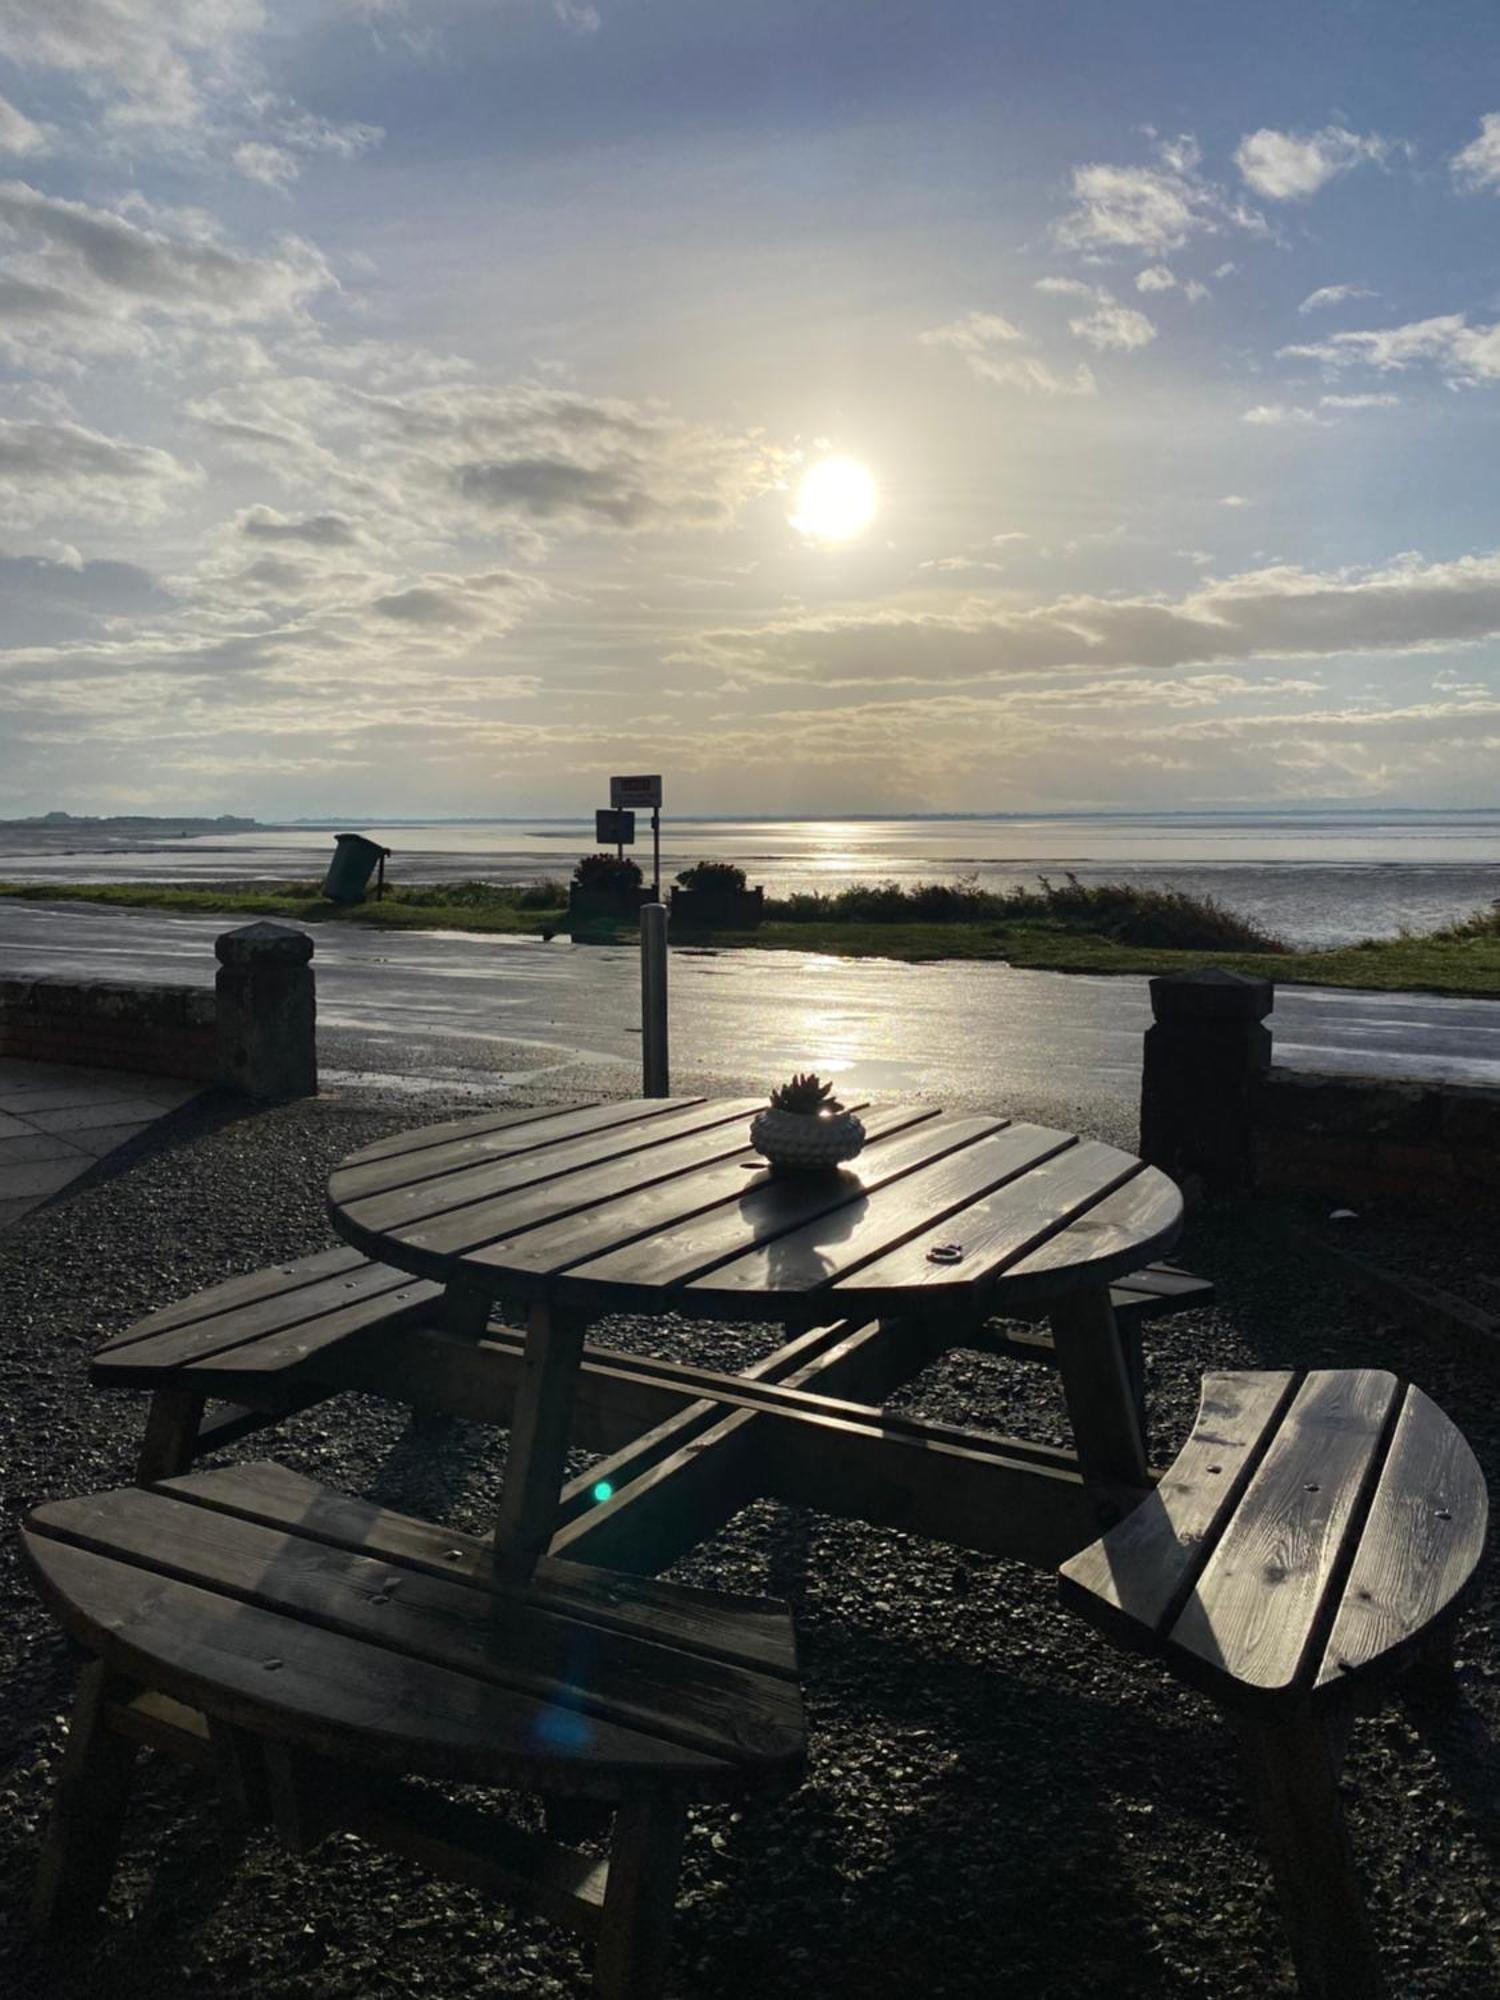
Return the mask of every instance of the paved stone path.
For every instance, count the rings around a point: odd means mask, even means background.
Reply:
[[[0,1059],[0,1231],[8,1226],[155,1121],[199,1092],[202,1085],[175,1079]]]

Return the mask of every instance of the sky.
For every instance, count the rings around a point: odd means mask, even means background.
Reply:
[[[662,771],[669,812],[733,814],[1494,804],[1500,747],[1500,51],[1493,0],[1067,0],[725,0],[0,0],[0,817],[52,810],[365,816],[570,814],[605,802],[611,772]]]

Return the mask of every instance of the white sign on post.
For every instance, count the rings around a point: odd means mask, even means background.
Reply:
[[[610,780],[610,803],[612,808],[648,808],[659,810],[662,803],[662,780],[660,775],[638,775],[634,776],[612,776]]]

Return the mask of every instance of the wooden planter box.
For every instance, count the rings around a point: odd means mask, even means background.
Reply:
[[[641,905],[651,900],[651,890],[645,887],[612,892],[570,883],[569,891],[568,915],[571,926],[582,928],[601,928],[637,923]]]
[[[764,913],[764,890],[760,887],[738,891],[720,892],[684,889],[675,886],[671,891],[671,914],[673,923],[685,930],[744,930],[759,927]]]

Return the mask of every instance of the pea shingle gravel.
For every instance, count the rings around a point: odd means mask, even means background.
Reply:
[[[697,1814],[686,1850],[671,1993],[764,2000],[857,1990],[868,1998],[1267,1995],[1291,1990],[1264,1864],[1247,1826],[1231,1748],[1209,1708],[1058,1611],[1050,1578],[1021,1566],[833,1518],[757,1503],[680,1567],[684,1579],[788,1598],[802,1634],[812,1768],[798,1792],[769,1806]],[[0,1238],[0,1465],[7,1522],[1,1577],[0,1988],[55,2000],[223,1995],[335,2000],[382,1994],[583,1996],[584,1961],[559,1931],[339,1837],[300,1860],[223,1822],[200,1779],[156,1759],[144,1765],[113,1897],[100,1929],[45,1953],[27,1938],[23,1914],[76,1665],[34,1597],[17,1558],[15,1524],[36,1501],[127,1481],[143,1408],[87,1388],[87,1356],[138,1314],[220,1277],[322,1246],[322,1184],[341,1154],[382,1134],[447,1114],[442,1101],[346,1096],[247,1116],[207,1104],[162,1127],[134,1158]],[[1390,1709],[1357,1724],[1350,1767],[1350,1813],[1395,1994],[1469,1999],[1500,1992],[1492,1913],[1500,1904],[1500,1673],[1493,1558],[1461,1646],[1464,1711],[1435,1725]],[[1500,1452],[1496,1372],[1381,1325],[1279,1236],[1286,1220],[1321,1220],[1321,1210],[1260,1204],[1200,1216],[1182,1256],[1219,1283],[1220,1303],[1147,1332],[1157,1460],[1168,1458],[1189,1426],[1203,1367],[1380,1361],[1421,1382],[1466,1430],[1496,1486]],[[478,1425],[406,1421],[399,1411],[352,1396],[309,1412],[251,1447],[341,1488],[480,1531],[492,1517],[504,1449]],[[1065,1413],[1046,1372],[958,1353],[902,1392],[902,1407],[1043,1439],[1066,1439]],[[764,1350],[765,1330],[613,1321],[598,1338],[734,1367]],[[1432,1263],[1440,1229],[1390,1214],[1380,1236],[1414,1268]],[[1020,1110],[1130,1140],[1118,1108],[1061,1101]]]

